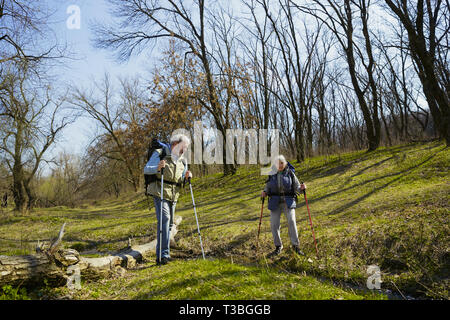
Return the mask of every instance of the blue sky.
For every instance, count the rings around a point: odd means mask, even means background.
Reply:
[[[73,84],[77,86],[86,87],[92,83],[93,78],[100,79],[107,71],[111,76],[112,80],[118,76],[133,76],[144,71],[151,65],[150,53],[144,53],[137,57],[132,57],[129,61],[121,63],[115,60],[111,52],[94,48],[91,42],[93,35],[89,27],[90,22],[94,20],[103,21],[111,20],[106,1],[100,0],[46,0],[50,9],[56,11],[51,20],[50,25],[60,43],[67,43],[70,52],[76,59],[66,59],[63,65],[52,70],[57,76],[62,88],[66,85]],[[93,136],[96,126],[93,122],[85,118],[80,118],[63,132],[63,136],[52,152],[52,156],[63,150],[72,153],[82,154],[88,142]],[[80,9],[80,29],[69,29],[66,22],[72,16],[66,12],[70,5],[77,5]]]

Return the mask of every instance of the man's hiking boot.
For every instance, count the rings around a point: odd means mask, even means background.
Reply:
[[[305,256],[305,254],[300,250],[298,246],[293,246],[293,248],[294,252],[298,254],[298,255]]]
[[[159,265],[166,265],[170,260],[170,258],[166,258],[164,256],[161,260],[161,261],[158,259],[156,260],[156,264]]]

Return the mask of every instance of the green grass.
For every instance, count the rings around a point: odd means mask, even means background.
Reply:
[[[184,218],[177,237],[177,261],[162,268],[153,268],[153,256],[138,270],[127,273],[127,277],[94,284],[85,283],[76,298],[102,299],[106,298],[131,299],[227,298],[234,299],[285,299],[382,298],[386,296],[352,292],[351,288],[336,288],[331,281],[365,287],[367,266],[377,264],[382,272],[382,289],[389,289],[398,295],[443,299],[448,299],[450,260],[449,231],[450,151],[440,142],[410,144],[381,148],[371,154],[363,151],[311,158],[300,164],[293,162],[297,176],[307,184],[307,195],[316,234],[320,256],[316,256],[304,200],[300,196],[296,216],[301,246],[307,257],[297,257],[287,250],[275,259],[265,259],[264,255],[273,250],[269,210],[265,207],[261,229],[259,252],[256,251],[256,237],[261,206],[259,196],[265,181],[257,166],[241,166],[235,176],[224,177],[218,174],[192,180],[204,247],[208,256],[217,260],[205,262],[190,259],[201,259],[201,253],[193,209],[188,188],[181,194],[176,213]],[[156,235],[156,220],[153,208],[149,213],[147,201],[141,193],[110,201],[99,202],[94,206],[72,209],[61,207],[37,211],[27,216],[15,216],[9,213],[0,218],[0,254],[14,254],[33,251],[35,241],[54,237],[63,222],[67,222],[65,244],[81,250],[94,250],[93,254],[100,254],[126,247],[128,237],[133,236],[134,243],[145,243]],[[290,247],[286,223],[283,216],[281,233],[285,248]],[[240,283],[243,287],[234,288],[232,283]]]
[[[305,253],[314,259],[312,263],[286,254],[269,264],[295,272],[306,272],[319,276],[365,286],[367,266],[373,264],[380,266],[382,272],[383,286],[399,294],[448,299],[450,261],[449,256],[449,203],[450,187],[449,178],[450,152],[443,144],[436,142],[423,144],[411,144],[380,149],[375,152],[354,152],[337,155],[311,158],[300,164],[293,162],[298,177],[308,185],[307,195],[321,256],[316,256],[304,200],[300,197],[296,214],[301,246]],[[193,181],[200,220],[203,227],[202,234],[208,251],[220,256],[235,256],[244,263],[261,260],[261,255],[255,255],[256,236],[261,205],[259,197],[265,178],[259,175],[259,168],[240,168],[235,176],[222,178],[218,175]],[[182,198],[187,205],[178,207],[178,213],[186,217],[179,237],[184,246],[199,254],[199,248],[191,206],[188,199]],[[264,253],[273,249],[269,212],[266,205],[259,244]],[[282,218],[282,236],[285,246],[289,244],[286,224]]]
[[[66,246],[71,247],[81,252],[93,250],[99,254],[116,251],[127,246],[128,238],[132,237],[134,242],[146,242],[153,236],[150,231],[154,222],[151,218],[146,199],[139,194],[104,202],[96,206],[84,206],[80,208],[57,207],[46,209],[36,209],[31,213],[23,215],[16,214],[11,211],[3,215],[0,219],[0,254],[9,255],[32,253],[38,240],[50,242],[57,234],[63,223],[67,223],[64,240]]]
[[[325,281],[321,281],[313,277],[295,274],[261,266],[245,266],[232,263],[228,260],[219,259],[215,260],[177,260],[169,265],[162,267],[157,267],[151,264],[144,265],[138,269],[128,273],[126,277],[114,280],[105,280],[100,283],[83,283],[83,289],[75,293],[72,298],[77,299],[95,298],[100,299],[163,299],[167,300],[180,299],[205,299],[209,300],[226,299],[248,300],[255,299],[387,299],[384,295],[367,291],[344,290]],[[59,294],[66,294],[68,289],[60,289]]]
[[[6,285],[1,287],[0,288],[0,300],[30,300],[30,297],[28,296],[26,288],[19,288],[21,287],[14,288],[10,285]]]

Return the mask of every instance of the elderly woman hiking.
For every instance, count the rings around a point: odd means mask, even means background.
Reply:
[[[275,165],[276,165],[277,172],[272,175],[270,175],[263,192],[261,196],[264,198],[269,195],[269,202],[268,207],[271,212],[271,229],[274,241],[275,251],[270,254],[272,255],[276,255],[280,254],[283,247],[280,235],[280,222],[281,212],[285,213],[288,223],[288,231],[291,243],[295,252],[300,255],[304,255],[300,249],[295,215],[296,201],[296,194],[307,188],[304,184],[300,184],[293,171],[288,167],[287,162],[284,156],[281,155],[277,157]]]
[[[163,147],[154,151],[144,169],[144,174],[149,175],[156,175],[156,179],[149,184],[147,188],[147,195],[152,196],[155,204],[158,225],[161,229],[161,234],[158,233],[156,251],[156,263],[160,265],[167,264],[170,260],[170,232],[173,222],[173,218],[180,189],[184,179],[192,178],[191,172],[187,170],[187,164],[183,156],[190,144],[189,138],[181,134],[178,134],[171,137],[169,147]],[[164,168],[163,174],[162,197],[161,196],[161,169]]]

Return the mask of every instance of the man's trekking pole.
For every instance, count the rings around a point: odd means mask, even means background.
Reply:
[[[258,230],[257,239],[257,251],[259,247],[259,239],[260,231],[262,220],[264,205],[265,198],[263,196],[262,198],[262,204],[260,217]]]
[[[310,212],[306,195],[306,189],[304,189],[303,192],[306,204],[309,217],[310,223],[311,228],[313,237],[316,250],[317,256],[318,254],[318,250],[316,241],[315,234],[311,217]],[[300,183],[303,184],[303,182]]]
[[[188,180],[191,194],[194,210],[197,226],[197,228],[199,236],[202,253],[203,258],[205,261],[205,256],[203,247],[201,235],[199,225],[196,209],[193,193],[191,182],[191,178],[189,176]]]
[[[160,211],[160,215],[159,238],[159,261],[161,264],[162,256],[161,258],[162,250],[162,222],[163,214],[162,216],[163,208],[163,188],[164,180],[163,176],[164,168],[161,168],[161,198]]]

